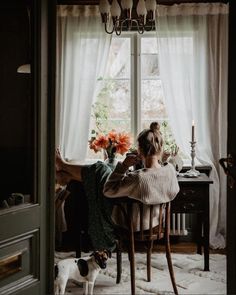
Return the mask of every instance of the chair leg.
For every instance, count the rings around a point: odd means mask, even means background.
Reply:
[[[121,280],[122,268],[122,255],[120,243],[121,242],[117,241],[116,250],[117,266],[117,273],[116,284],[119,284]]]
[[[153,245],[153,241],[151,241],[148,246],[147,251],[147,281],[150,282],[151,282],[151,257]]]
[[[166,241],[166,255],[168,266],[169,271],[172,284],[173,288],[175,294],[178,295],[178,292],[175,280],[175,277],[172,263],[170,247],[169,238],[167,238]]]
[[[130,251],[129,246],[130,248],[129,244],[127,248],[128,250],[128,257],[129,263],[131,260],[130,255]]]
[[[130,268],[131,284],[131,295],[135,295],[135,258],[134,247],[132,247],[132,244],[129,251],[131,252],[129,253],[130,259]]]
[[[132,218],[130,218],[129,221],[129,229],[130,227],[129,240],[130,244],[129,245],[129,249],[130,267],[131,285],[131,295],[135,295],[135,251],[134,240],[134,236],[133,227]],[[128,208],[128,212],[131,212],[130,208]]]

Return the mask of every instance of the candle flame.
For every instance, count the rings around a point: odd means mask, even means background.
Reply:
[[[192,120],[192,126],[196,125],[195,124],[194,120]]]

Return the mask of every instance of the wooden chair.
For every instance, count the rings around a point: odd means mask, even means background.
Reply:
[[[135,295],[135,246],[139,243],[144,244],[146,250],[147,266],[147,281],[151,281],[151,257],[153,246],[153,242],[164,238],[165,242],[166,254],[169,272],[173,288],[175,294],[178,294],[175,279],[172,263],[171,256],[169,235],[170,233],[170,202],[158,205],[159,209],[158,226],[153,227],[153,213],[154,205],[146,205],[136,200],[128,198],[121,198],[117,204],[123,212],[125,219],[127,223],[127,230],[118,228],[116,231],[118,239],[117,240],[117,248],[116,252],[117,256],[117,278],[116,282],[119,283],[121,279],[122,263],[122,259],[121,254],[126,242],[129,258],[130,264],[131,286],[131,294]],[[134,233],[133,224],[133,208],[138,204],[140,212],[140,216],[139,225],[140,231]],[[150,211],[149,226],[149,230],[144,230],[143,225],[144,224],[143,219],[144,206],[148,206]]]

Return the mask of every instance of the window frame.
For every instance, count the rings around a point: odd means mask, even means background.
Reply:
[[[142,54],[141,49],[141,40],[144,38],[156,38],[155,33],[151,32],[146,32],[145,35],[141,35],[135,32],[130,33],[124,32],[122,37],[130,38],[131,50],[131,65],[130,80],[131,86],[130,84],[131,94],[131,130],[132,134],[136,135],[142,130],[141,123],[141,101],[142,83],[141,62],[141,58]],[[114,38],[120,38],[119,37]]]
[[[130,106],[131,110],[130,111],[131,118],[130,119],[130,131],[134,139],[136,138],[137,134],[139,134],[143,128],[142,127],[142,96],[141,98],[142,90],[142,74],[141,70],[142,62],[141,57],[142,59],[142,54],[141,50],[142,46],[142,39],[147,38],[157,38],[155,32],[146,32],[144,36],[136,32],[124,32],[119,36],[112,36],[117,39],[121,38],[125,38],[129,39],[130,47],[130,51],[129,55],[130,61],[130,71],[127,77],[127,82],[129,79],[130,85]],[[117,81],[121,79],[120,77],[116,78],[106,78],[104,79]],[[169,121],[169,119],[161,118],[161,122],[165,121]],[[160,73],[157,79],[161,80]],[[157,80],[154,77],[153,80]]]

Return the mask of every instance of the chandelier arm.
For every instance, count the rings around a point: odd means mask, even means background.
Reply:
[[[119,31],[115,31],[117,36],[120,36],[121,34],[121,30]]]
[[[119,21],[116,22],[120,25],[118,26],[120,27],[116,26],[117,29],[115,30],[117,35],[119,36],[119,34],[120,36],[123,29],[124,23],[128,20],[130,19],[122,19]]]
[[[154,28],[154,23],[156,22],[152,21],[151,22],[151,28],[146,25],[144,27],[146,32],[147,31],[152,31]],[[149,22],[150,24],[150,21]]]
[[[139,20],[133,20],[136,24],[137,25],[137,29],[139,34],[143,34],[145,30],[145,27],[143,23],[141,21],[141,24]],[[141,30],[140,28],[141,26]]]
[[[108,31],[107,27],[107,23],[105,23],[105,32],[109,34],[112,34],[114,31],[114,25],[113,28],[111,31]]]

